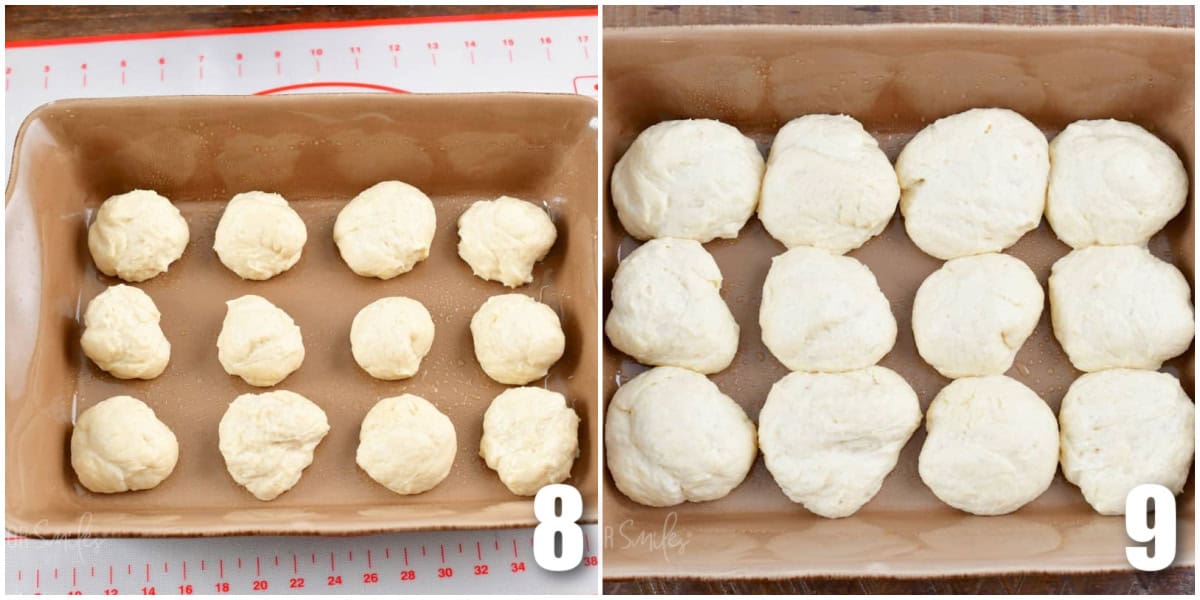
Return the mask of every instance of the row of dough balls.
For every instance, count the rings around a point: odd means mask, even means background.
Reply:
[[[840,373],[793,372],[774,384],[761,411],[758,432],[743,410],[704,375],[674,367],[655,367],[621,386],[610,403],[605,428],[606,463],[619,490],[637,503],[659,507],[721,499],[745,480],[760,447],[768,470],[790,500],[823,517],[838,518],[854,514],[876,495],[922,418],[916,394],[902,377],[885,367],[873,366]],[[1057,419],[1046,403],[1025,385],[1004,375],[955,379],[938,393],[925,416],[927,436],[920,453],[918,469],[921,479],[940,500],[960,510],[979,515],[1007,515],[1037,498],[1049,487],[1060,463],[1066,479],[1080,488],[1087,502],[1101,515],[1123,514],[1127,492],[1141,483],[1157,483],[1179,494],[1187,478],[1194,453],[1194,405],[1173,375],[1149,371],[1118,369],[1082,375],[1070,386]]]
[[[1184,208],[1189,181],[1183,163],[1171,148],[1139,125],[1115,120],[1088,120],[1073,122],[1048,144],[1044,133],[1018,113],[1004,108],[974,109],[940,119],[921,130],[901,151],[894,168],[875,140],[854,118],[843,115],[808,115],[792,120],[777,133],[765,164],[755,142],[730,125],[708,119],[665,121],[643,131],[613,168],[612,193],[618,216],[627,233],[640,240],[667,237],[709,241],[716,238],[735,238],[755,210],[768,233],[788,247],[810,246],[841,254],[858,247],[883,230],[899,205],[909,237],[923,252],[943,260],[1004,250],[1040,224],[1043,213],[1059,238],[1072,247],[1144,244]]]
[[[488,377],[506,385],[523,385],[544,377],[565,351],[565,338],[558,315],[552,308],[525,295],[516,293],[492,296],[473,315],[470,326],[476,358]],[[120,284],[110,287],[90,301],[85,312],[81,344],[86,355],[101,369],[121,379],[153,379],[163,372],[170,358],[170,344],[160,326],[161,315],[151,297],[138,288]],[[254,386],[274,386],[300,367],[306,355],[300,329],[289,314],[261,296],[246,295],[227,302],[227,312],[217,339],[218,357],[225,371]],[[433,342],[436,327],[427,309],[417,300],[400,296],[378,299],[359,311],[352,322],[350,337],[352,353],[357,364],[374,378],[385,380],[399,380],[414,377]]]
[[[293,487],[312,461],[315,449],[331,428],[323,410],[305,397],[284,389],[239,396],[229,405],[219,424],[219,448],[231,477],[260,500],[270,501]],[[578,453],[578,415],[568,406],[563,395],[540,388],[510,388],[496,397],[485,412],[479,454],[513,494],[532,496],[543,486],[567,480]],[[129,396],[115,396],[88,409],[78,416],[71,438],[71,465],[85,488],[102,494],[155,488],[171,474],[177,464],[179,449],[176,436],[144,402]],[[363,418],[355,462],[374,480],[399,495],[418,494],[432,489],[448,476],[458,448],[454,425],[432,404],[419,396],[409,394],[380,400]]]
[[[436,214],[431,200],[418,188],[398,181],[384,181],[364,191],[344,206],[335,222],[333,236],[341,257],[356,274],[387,280],[407,272],[428,256],[436,228]],[[137,190],[106,199],[88,231],[88,246],[99,271],[132,282],[142,282],[168,270],[170,264],[181,257],[189,240],[189,227],[177,208],[166,198],[152,191]],[[546,211],[531,203],[504,195],[496,200],[475,202],[460,216],[458,254],[479,277],[514,288],[532,281],[533,264],[543,259],[555,242],[558,232]],[[222,263],[245,280],[266,280],[288,270],[299,261],[308,235],[303,221],[280,194],[255,191],[236,194],[227,204],[215,232],[214,249]]]

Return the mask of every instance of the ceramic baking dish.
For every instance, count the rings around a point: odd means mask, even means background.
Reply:
[[[957,26],[793,27],[764,26],[605,30],[603,179],[640,130],[662,120],[705,117],[728,121],[758,141],[765,155],[775,132],[791,118],[810,113],[846,113],[860,120],[893,160],[910,137],[934,119],[974,107],[1003,106],[1022,112],[1050,136],[1075,119],[1111,117],[1140,123],[1172,145],[1191,170],[1194,160],[1194,31],[1125,27],[1036,28]],[[786,499],[759,459],[746,481],[728,497],[714,502],[654,510],[629,501],[605,474],[605,578],[662,577],[926,576],[1021,572],[1071,572],[1126,569],[1124,519],[1096,515],[1060,473],[1045,495],[1012,515],[978,518],[955,510],[937,500],[917,477],[916,458],[924,438],[923,427],[908,444],[877,497],[851,518],[823,520]],[[742,329],[734,365],[712,378],[756,420],[770,386],[787,373],[761,343],[757,315],[762,285],[772,257],[784,250],[754,218],[736,239],[707,243],[725,276],[722,294]],[[901,373],[917,391],[924,409],[947,381],[918,357],[910,328],[911,304],[918,286],[941,262],[920,252],[906,237],[899,214],[880,236],[850,254],[873,269],[899,323],[898,343],[881,364]],[[1064,392],[1077,375],[1051,333],[1048,306],[1036,330],[1021,350],[1010,375],[1034,388],[1056,411]],[[1154,252],[1179,266],[1194,286],[1194,203],[1151,242]],[[1067,251],[1044,222],[1009,251],[1033,267],[1044,287],[1051,264]],[[618,258],[637,245],[621,228],[608,198],[605,210],[603,267],[605,286],[609,286]],[[1178,565],[1194,565],[1194,485],[1190,480],[1178,504]],[[606,403],[618,385],[642,369],[605,342],[602,390]],[[1194,356],[1191,350],[1164,367],[1194,388]]]
[[[475,277],[456,252],[458,215],[473,201],[509,194],[547,205],[558,230],[558,241],[534,273],[534,282],[517,290],[545,301],[560,313],[568,347],[543,385],[565,394],[580,418],[580,454],[570,480],[585,497],[585,520],[597,519],[596,326],[596,103],[588,98],[561,95],[503,94],[495,95],[305,95],[282,97],[181,97],[62,101],[42,106],[27,119],[18,138],[6,200],[6,529],[31,536],[144,536],[254,534],[342,534],[405,530],[504,527],[534,524],[531,498],[513,496],[478,456],[483,411],[505,387],[488,379],[475,361],[467,323],[484,299],[510,290]],[[293,316],[302,329],[307,353],[302,367],[276,387],[302,393],[326,410],[332,427],[298,485],[272,502],[260,502],[229,478],[217,446],[217,424],[228,403],[240,393],[261,391],[222,371],[214,345],[229,299],[250,293],[266,296]],[[86,227],[97,206],[110,195],[137,188],[155,189],[175,202],[189,223],[192,238],[184,255],[167,273],[140,284],[161,309],[163,328],[173,347],[165,374],[151,381],[119,381],[99,370],[82,354],[80,313],[90,299],[117,280],[97,273],[86,247]],[[181,457],[174,473],[154,490],[112,495],[90,494],[79,485],[69,464],[69,438],[75,414],[117,393],[144,399],[178,435]],[[359,424],[376,400],[404,393],[421,394],[445,412],[456,426],[459,449],[449,477],[427,494],[398,496],[369,479],[355,464]],[[436,206],[437,230],[429,258],[408,273],[387,281],[357,276],[341,261],[332,239],[332,225],[340,208],[362,189],[392,178],[423,188]],[[245,282],[221,265],[212,249],[214,229],[228,198],[248,189],[282,193],[305,221],[309,236],[302,258],[290,271],[265,282]],[[378,297],[409,295],[427,305],[436,323],[436,338],[416,377],[399,383],[374,380],[358,367],[351,356],[348,330],[357,311]]]

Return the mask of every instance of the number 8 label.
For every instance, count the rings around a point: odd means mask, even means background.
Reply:
[[[559,572],[571,570],[581,563],[583,552],[583,533],[577,522],[581,517],[583,508],[581,496],[575,487],[562,484],[552,484],[539,489],[534,501],[534,513],[539,523],[534,532],[534,557],[539,566],[546,570]],[[556,555],[556,540],[561,535],[561,553]],[[556,509],[560,503],[561,510]]]
[[[1176,509],[1174,495],[1164,486],[1156,484],[1142,484],[1131,490],[1126,499],[1126,528],[1128,536],[1134,541],[1145,544],[1154,543],[1154,555],[1150,556],[1148,546],[1126,546],[1127,561],[1135,568],[1142,571],[1160,571],[1169,566],[1176,556]],[[1155,515],[1153,527],[1148,524],[1151,498]]]

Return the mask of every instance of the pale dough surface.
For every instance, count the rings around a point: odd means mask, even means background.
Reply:
[[[241,278],[251,280],[266,280],[288,270],[298,262],[307,239],[307,232],[304,222],[281,195],[257,191],[236,194],[227,205],[216,229],[213,247],[222,263]]]
[[[431,349],[435,334],[435,325],[429,312],[419,301],[406,297],[396,296],[376,300],[359,311],[352,322],[350,336],[352,353],[357,364],[375,378],[385,380],[398,380],[410,378],[417,373],[423,359]]]
[[[606,334],[614,347],[646,365],[683,367],[703,373],[714,373],[728,367],[737,351],[739,328],[720,293],[722,277],[715,260],[697,241],[663,238],[647,242],[633,251],[619,263],[612,284],[612,307],[605,325]]]
[[[78,416],[71,437],[71,464],[81,483],[89,490],[100,493],[114,493],[154,488],[169,476],[176,465],[178,457],[178,442],[172,431],[158,419],[153,410],[140,400],[129,396],[114,396],[91,407]]]
[[[305,352],[300,329],[288,314],[264,298],[254,295],[247,295],[226,302],[227,313],[217,340],[218,358],[226,372],[240,377],[249,384],[262,387],[275,385],[299,368],[304,358]]]
[[[672,367],[658,367],[645,372],[620,386],[609,403],[605,425],[606,464],[618,489],[632,500],[647,506],[665,507],[682,503],[712,501],[726,496],[745,479],[757,455],[755,426],[742,409],[705,376],[688,370]]]
[[[457,449],[456,431],[450,419],[424,398],[410,394],[382,399],[368,412],[361,425],[360,440],[356,455],[356,462],[372,479],[396,493],[404,495],[422,493],[438,485],[450,472]]]
[[[800,246],[774,257],[764,283],[759,318],[763,342],[778,360],[793,371],[835,372],[861,369],[875,364],[893,348],[897,334],[897,325],[888,300],[880,290],[874,274],[862,263],[851,257],[834,255],[822,250]]]
[[[503,196],[495,200],[474,202],[458,219],[458,255],[471,267],[474,274],[482,279],[500,282],[511,289],[532,282],[534,265],[545,257],[557,239],[557,230],[547,211],[529,201]]]
[[[565,349],[565,338],[558,315],[551,307],[522,294],[507,294],[490,297],[473,315],[470,325],[475,356],[486,374],[495,381],[509,385],[523,385],[544,377],[552,365],[560,359]]]
[[[219,423],[219,448],[231,477],[260,500],[269,501],[295,486],[304,471],[312,462],[315,449],[330,429],[325,413],[320,407],[303,396],[286,390],[274,390],[258,394],[241,394],[230,404]]]
[[[1182,354],[1189,346],[1194,335],[1194,316],[1188,282],[1176,267],[1155,257],[1143,246],[1096,246],[1073,251],[1053,264],[1049,281],[1049,296],[1054,333],[1076,369],[1087,372],[1113,368],[1158,369],[1165,360]]]
[[[100,207],[88,231],[88,246],[96,266],[104,274],[118,277],[127,282],[141,282],[167,271],[170,264],[182,256],[190,237],[188,225],[178,209],[166,198],[151,190],[136,190],[110,197]]]
[[[900,193],[897,177],[891,163],[876,141],[854,118],[844,115],[807,115],[788,122],[775,136],[767,163],[757,215],[768,233],[788,247],[811,246],[841,254],[859,247],[884,229],[895,213]]]
[[[839,518],[852,515],[877,494],[887,476],[895,467],[901,450],[919,426],[922,416],[917,396],[904,379],[890,369],[874,366],[865,369],[834,374],[793,372],[774,384],[759,415],[758,439],[767,468],[788,498],[822,517]]]
[[[1169,374],[1142,370],[1115,369],[1082,375],[1072,384],[1063,400],[1059,416],[1061,432],[1061,466],[1066,479],[1079,487],[1089,504],[1102,515],[1124,515],[1127,494],[1136,486],[1150,483],[1162,485],[1176,494],[1180,493],[1187,480],[1195,449],[1195,406],[1176,378]]]
[[[644,130],[615,165],[611,180],[612,197],[620,222],[630,235],[640,240],[666,237],[692,239],[704,243],[716,238],[735,238],[755,210],[765,167],[762,155],[753,141],[731,125],[708,119],[663,121]]]
[[[484,414],[479,454],[512,493],[521,496],[531,496],[546,485],[563,482],[570,477],[572,467],[579,454],[578,431],[580,420],[577,414],[567,405],[565,397],[561,394],[540,388],[522,387],[509,389],[494,398]]]
[[[1187,172],[1181,160],[1167,144],[1136,124],[1109,119],[1077,121],[1067,126],[1049,145],[1051,164],[1045,217],[1061,241],[1075,248],[1097,245],[1144,244],[1183,209],[1190,188]]]
[[[937,394],[926,413],[927,436],[919,456],[918,470],[920,477],[940,500],[960,510],[977,515],[1000,515],[1012,512],[1037,498],[1048,488],[1057,470],[1059,447],[1059,432],[1054,414],[1039,396],[1020,382],[1005,376],[955,379]]]
[[[83,317],[85,330],[81,338],[81,345],[85,354],[101,369],[120,379],[153,379],[161,374],[169,362],[171,347],[160,326],[161,313],[149,295],[135,287],[119,284],[108,288],[89,302]]]
[[[901,189],[900,207],[908,235],[924,253],[943,260],[976,254],[1001,251],[1015,243],[1027,232],[1037,227],[1043,214],[1049,168],[1048,144],[1045,135],[1034,125],[1012,110],[992,108],[970,110],[939,119],[919,132],[900,153],[895,166]]]
[[[384,181],[364,190],[342,208],[335,222],[333,236],[341,257],[354,272],[362,276],[389,279],[409,271],[418,263],[428,257],[436,227],[436,214],[431,200],[417,187],[398,181]]]

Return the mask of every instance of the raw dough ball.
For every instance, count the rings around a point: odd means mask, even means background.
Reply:
[[[960,510],[978,515],[999,515],[1013,512],[1039,496],[1049,487],[1057,468],[1058,456],[1058,428],[1054,414],[1040,397],[1018,381],[1005,376],[956,379],[940,391],[926,413],[927,436],[919,457],[918,469],[921,478],[940,500]]]
[[[546,376],[549,369],[564,353],[565,339],[558,315],[548,306],[522,294],[507,294],[490,297],[473,316],[470,325],[476,358],[489,377],[498,382],[509,385],[522,385]]]
[[[263,501],[271,500],[290,489],[298,482],[304,469],[312,463],[315,448],[330,429],[326,416],[320,407],[301,395],[285,390],[275,390],[259,394],[241,394],[229,405],[219,424],[219,446],[228,471],[235,481]]]
[[[1194,318],[1188,282],[1176,267],[1154,257],[1144,246],[1098,246],[1073,251],[1056,262],[1052,268],[1048,284],[1054,333],[1076,369],[1087,372],[1113,368],[1158,369],[1164,361],[1187,351],[1194,334]]]
[[[913,305],[912,326],[917,348],[922,358],[944,376],[950,378],[1004,374],[1011,367],[1020,348],[1038,323],[1044,305],[1044,293],[1034,273],[1022,260],[1003,254],[990,253],[950,260],[926,278],[918,290]]]
[[[1168,374],[1151,371],[1116,369],[1082,375],[1071,386],[1063,400],[1059,416],[1061,431],[1061,463],[1065,478],[1080,487],[1087,501],[1099,513],[1109,515],[1125,515],[1126,496],[1136,485],[1152,483],[1162,485],[1176,494],[1180,493],[1187,479],[1195,448],[1194,429],[1195,407],[1176,378]]]
[[[734,127],[715,120],[699,119],[660,122],[643,131],[615,165],[611,180],[612,197],[620,222],[630,235],[640,240],[669,237],[707,242],[715,238],[735,238],[755,210],[764,171],[764,161],[755,143]]]
[[[160,326],[161,315],[152,299],[139,288],[119,284],[108,288],[90,301],[84,315],[85,330],[81,339],[82,350],[101,369],[120,379],[152,379],[160,375],[168,364],[171,347]]]
[[[141,282],[167,271],[170,264],[181,257],[189,240],[189,228],[179,210],[166,198],[150,190],[135,190],[127,193],[110,197],[101,205],[88,231],[88,246],[97,268],[106,275],[119,277],[127,282]]]
[[[484,414],[480,453],[488,466],[497,472],[501,480],[513,494],[531,496],[544,486],[561,482],[569,478],[572,466],[579,453],[578,436],[579,417],[567,404],[563,395],[540,388],[523,387],[506,390],[494,399]]]
[[[532,281],[534,264],[545,257],[556,240],[557,232],[547,212],[535,204],[503,195],[495,201],[476,201],[458,219],[459,242],[458,254],[472,269],[475,275],[485,280],[502,282],[507,287],[514,288]]]
[[[71,438],[71,464],[81,483],[92,492],[112,493],[150,489],[156,487],[172,473],[178,458],[178,443],[172,431],[157,418],[153,410],[143,402],[130,396],[114,396],[95,405],[78,416]]]
[[[852,515],[876,495],[886,477],[895,467],[901,450],[920,424],[922,414],[916,394],[903,378],[887,368],[875,366],[865,369],[835,374],[793,372],[774,384],[759,415],[759,441],[767,468],[788,497],[820,516],[834,519]]]
[[[837,372],[864,368],[875,364],[893,348],[897,333],[897,325],[889,304],[871,271],[854,258],[829,254],[825,251],[800,246],[774,257],[764,283],[759,318],[763,342],[778,360],[793,371]]]
[[[1086,120],[1073,122],[1057,136],[1049,146],[1051,166],[1045,216],[1059,239],[1075,248],[1097,245],[1144,244],[1182,210],[1186,202],[1189,188],[1188,175],[1181,160],[1169,146],[1138,125],[1115,120]]]
[[[411,394],[380,400],[367,414],[362,423],[356,462],[371,478],[398,494],[418,494],[433,488],[449,474],[457,449],[456,433],[451,421],[427,400]]]
[[[901,152],[895,165],[902,192],[900,206],[909,238],[925,253],[944,260],[981,253],[1000,251],[1014,244],[1027,232],[1036,228],[1041,219],[1045,202],[1049,164],[1047,139],[1039,129],[1019,114],[1009,109],[971,109],[940,119],[920,131]]]
[[[275,385],[299,368],[305,355],[300,329],[288,314],[264,298],[254,295],[247,295],[227,302],[227,313],[217,340],[218,358],[227,373],[239,376],[249,384],[262,387]]]
[[[726,496],[745,479],[757,455],[754,425],[739,405],[723,393],[707,377],[689,370],[672,367],[658,367],[641,374],[618,388],[608,406],[605,430],[606,463],[619,490],[631,499],[643,505],[661,507],[677,505],[685,501],[698,502],[715,500]]]
[[[739,327],[719,292],[723,278],[716,263],[697,241],[665,238],[649,241],[631,252],[618,266],[612,282],[612,308],[606,322],[605,331],[613,346],[644,364],[682,367],[703,373],[715,373],[729,366],[737,350]]]
[[[333,237],[343,261],[358,275],[386,280],[410,271],[417,263],[428,257],[436,226],[436,214],[431,200],[416,187],[397,181],[386,181],[377,184],[360,193],[340,211],[335,222]]]
[[[758,215],[768,233],[788,247],[812,246],[840,254],[859,247],[884,229],[895,213],[900,193],[895,170],[875,139],[854,118],[843,115],[807,115],[791,121],[778,132],[772,146],[763,183]]]
[[[306,225],[280,194],[255,191],[236,194],[227,205],[215,232],[214,249],[224,265],[244,279],[253,280],[266,280],[289,269],[298,262],[307,239]]]
[[[427,309],[418,301],[405,297],[390,297],[376,300],[359,311],[353,320],[350,335],[353,356],[360,367],[376,378],[386,380],[399,380],[409,378],[416,374],[424,357],[428,354],[435,336],[435,325]]]

